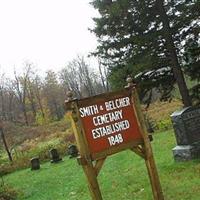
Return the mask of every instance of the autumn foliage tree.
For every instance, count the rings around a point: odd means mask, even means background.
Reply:
[[[14,69],[14,76],[12,79],[8,79],[4,73],[0,73],[0,118],[4,121],[10,121],[14,123],[19,123],[25,125],[36,125],[47,124],[56,120],[61,120],[64,115],[64,102],[67,97],[67,91],[72,90],[77,98],[87,97],[104,92],[108,90],[108,85],[106,70],[100,68],[101,72],[95,71],[90,65],[88,60],[82,56],[79,56],[68,63],[61,71],[57,73],[52,70],[50,70],[41,76],[33,63],[26,62],[20,72]]]

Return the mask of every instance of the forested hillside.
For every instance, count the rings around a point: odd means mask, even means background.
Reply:
[[[22,67],[21,73],[15,70],[13,72],[13,78],[9,78],[6,74],[2,73],[0,75],[0,119],[23,125],[40,125],[62,119],[64,115],[64,102],[67,97],[66,95],[69,90],[73,90],[74,97],[78,98],[85,97],[108,91],[109,89],[107,78],[107,72],[106,68],[100,68],[96,70],[89,65],[89,61],[84,58],[79,56],[67,64],[61,71],[57,73],[51,70],[46,72],[46,74],[41,74],[39,70],[32,63],[26,62]]]

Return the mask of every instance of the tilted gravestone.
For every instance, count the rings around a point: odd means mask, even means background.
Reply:
[[[191,107],[187,107],[179,111],[174,112],[171,116],[175,133],[177,144],[177,146],[171,151],[173,151],[174,159],[177,161],[191,160],[192,159],[200,158],[200,108]]]
[[[50,154],[52,161],[51,159],[51,163],[56,163],[62,160],[62,158],[60,158],[59,154],[57,150],[57,149],[54,148],[50,150]]]
[[[31,170],[39,170],[40,168],[40,162],[38,157],[34,157],[36,158],[32,158],[31,161]]]

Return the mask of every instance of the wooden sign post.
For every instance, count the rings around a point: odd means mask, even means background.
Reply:
[[[126,149],[130,149],[144,159],[145,161],[153,192],[154,200],[164,200],[158,175],[153,155],[151,146],[146,128],[136,89],[129,81],[128,87],[122,91],[103,94],[92,97],[79,100],[72,99],[72,93],[69,94],[69,98],[66,104],[66,110],[71,119],[73,129],[77,145],[80,155],[78,158],[78,163],[82,166],[88,181],[91,194],[93,200],[102,200],[102,196],[100,190],[97,178],[105,160],[108,156]]]

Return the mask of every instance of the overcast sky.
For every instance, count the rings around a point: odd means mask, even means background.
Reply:
[[[95,49],[96,43],[96,39],[94,35],[88,31],[88,27],[93,27],[92,17],[97,16],[97,11],[89,4],[90,0],[0,0],[0,63],[1,69],[7,73],[12,73],[14,67],[18,69],[23,66],[23,63],[27,60],[32,62],[40,69],[44,72],[51,68],[57,71],[66,65],[66,63],[74,58],[79,54],[85,55],[89,52]]]

